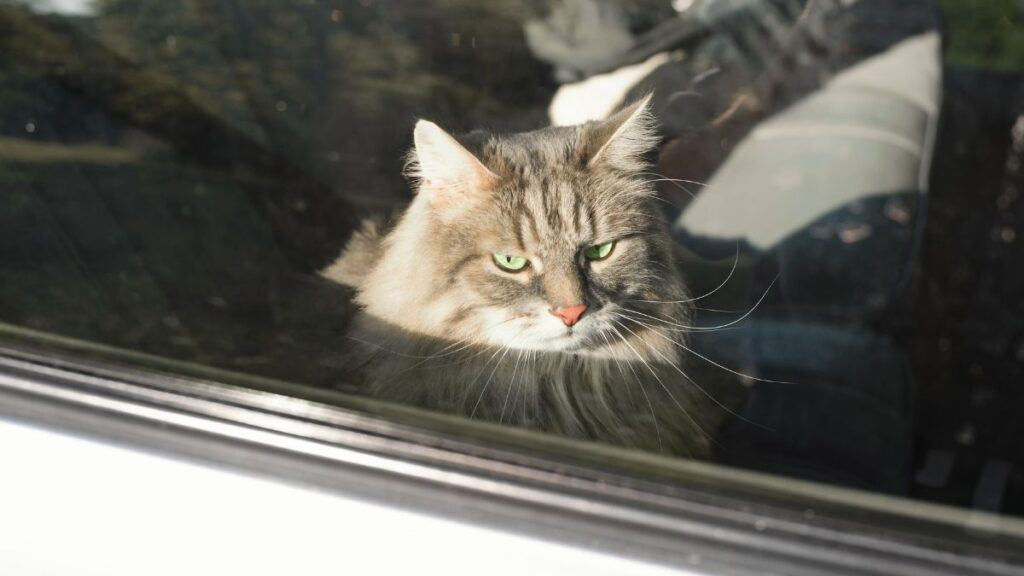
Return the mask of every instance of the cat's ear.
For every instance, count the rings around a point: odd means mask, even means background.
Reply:
[[[586,151],[589,168],[601,165],[624,171],[634,171],[640,169],[645,165],[644,156],[656,146],[660,139],[657,133],[655,119],[650,110],[650,102],[653,95],[649,95],[614,114],[608,118],[593,125],[589,128],[586,141]]]
[[[437,206],[452,206],[478,195],[492,191],[498,182],[498,177],[492,172],[474,155],[450,135],[434,123],[424,120],[418,120],[414,130],[414,143],[415,147],[409,173],[420,181],[420,194],[430,194],[431,204]]]

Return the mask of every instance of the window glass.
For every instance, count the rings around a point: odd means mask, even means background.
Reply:
[[[844,486],[1014,515],[1024,515],[1024,319],[1019,200],[1024,181],[1024,4],[1010,0],[963,1],[803,0],[529,0],[471,1],[0,0],[0,335],[6,343],[103,354],[171,372],[196,366],[288,384],[276,389],[340,404],[367,397],[487,422]]]

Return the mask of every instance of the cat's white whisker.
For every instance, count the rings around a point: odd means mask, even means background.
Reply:
[[[629,308],[622,306],[620,307],[621,313],[629,313],[638,315],[654,321],[676,327],[677,328],[665,328],[668,330],[675,332],[688,332],[692,331],[694,327],[680,324],[671,320],[668,320]]]
[[[526,420],[527,386],[525,370],[524,371],[524,376],[521,381],[517,386],[516,397],[513,403],[513,410],[515,409],[515,405],[522,399],[522,405],[521,418],[524,423]],[[531,358],[535,359],[537,352],[531,352]]]
[[[737,269],[740,250],[739,247],[739,241],[736,245],[734,260],[730,270],[727,276],[720,284],[710,291],[702,295],[683,300],[673,301],[642,300],[634,299],[628,301],[635,302],[663,304],[680,304],[698,301],[708,297],[716,293],[728,283]]]
[[[652,403],[650,399],[649,395],[644,387],[640,378],[631,364],[627,362],[626,365],[630,370],[642,394],[649,409],[655,429],[659,451],[663,451],[664,449],[661,436],[659,423]],[[621,342],[625,338],[616,328],[610,327],[618,336]],[[620,369],[621,372],[621,364]]]
[[[470,414],[470,418],[474,417],[477,410],[486,393],[488,387],[493,378],[495,373],[503,360],[511,349],[509,346],[503,346],[497,349],[485,365],[481,372],[485,369],[487,364],[500,352],[502,352],[501,356],[496,362],[485,384],[481,390],[477,400]]]
[[[654,179],[646,181],[649,183],[669,182],[687,194],[693,199],[696,199],[696,194],[678,182],[673,179]],[[675,205],[665,199],[665,202],[675,207]]]
[[[766,430],[772,429],[750,420],[737,413],[722,403],[686,373],[673,361],[667,357],[653,346],[647,346],[651,351],[657,355],[700,391],[706,397],[729,414],[743,421]],[[654,334],[662,338],[672,344],[680,347],[689,352],[691,350],[683,344],[660,333],[655,328],[624,316],[619,317],[635,323],[650,330]],[[622,327],[628,331],[639,339],[638,335],[627,327]]]
[[[722,309],[716,308],[695,306],[694,308],[697,310],[716,313],[727,314],[741,314],[746,311],[736,310]]]
[[[428,360],[451,355],[470,347],[474,344],[470,343],[457,350],[444,353],[440,353],[429,355],[417,355],[404,353],[392,350],[380,344],[363,339],[348,334],[347,338],[375,348],[382,351],[398,356],[406,358],[415,359]],[[451,346],[466,342],[468,340],[462,340],[444,348],[442,352],[451,348]]]
[[[653,172],[645,172],[641,175],[649,175],[658,176],[658,178],[645,181],[649,184],[653,184],[661,182],[669,182],[678,189],[683,191],[692,199],[696,199],[697,194],[682,184],[685,183],[705,187],[709,184],[692,180],[673,178],[668,177],[659,173]],[[680,207],[662,198],[657,198],[678,209]]]
[[[636,349],[629,343],[628,339],[623,336],[619,333],[623,343],[633,352],[636,357],[647,369],[677,407],[697,429],[705,437],[710,439],[711,437],[696,420],[681,404],[672,393],[668,386],[665,384],[657,373]],[[611,318],[612,322],[621,327],[628,330],[625,326]]]
[[[470,342],[469,343],[459,348],[448,353],[434,355],[434,356],[427,357],[405,369],[408,370],[413,370],[423,365],[432,360],[444,357],[452,356],[464,351],[477,345],[476,343]],[[452,363],[442,364],[441,366],[457,364],[457,363],[467,361],[465,359]]]
[[[428,369],[437,369],[448,368],[464,364],[473,360],[491,350],[491,348],[476,342],[472,342],[458,351],[461,351],[476,346],[481,349],[466,357],[451,363],[438,364],[428,367]],[[493,324],[492,327],[499,326],[515,320],[521,319],[523,316],[513,316],[502,321]],[[415,368],[422,364],[422,362],[410,367],[409,369]],[[523,330],[521,329],[516,334],[521,334]]]
[[[732,321],[718,326],[706,327],[693,327],[690,329],[697,331],[713,331],[727,328],[735,325],[743,321],[756,311],[758,307],[762,304],[779,278],[778,273],[770,283],[756,302],[746,313]]]
[[[504,416],[512,390],[517,381],[516,376],[517,372],[522,361],[524,350],[518,350],[512,374],[507,383],[507,390],[499,418],[499,424],[503,422]]]
[[[681,348],[688,353],[692,354],[714,366],[733,374],[753,381],[768,383],[787,384],[793,384],[792,382],[761,378],[746,374],[727,367],[699,353],[682,343],[668,338],[658,333],[658,328],[649,325],[634,319],[622,317],[650,330],[655,334],[661,336]]]
[[[611,356],[612,359],[615,363],[620,373],[624,380],[626,379],[625,373],[622,367],[622,364],[620,360],[617,355],[613,353]],[[604,331],[599,332],[599,333],[606,343],[609,349],[613,348],[611,341],[608,336]],[[632,392],[630,386],[626,386],[625,388],[629,397],[632,402]]]
[[[682,332],[710,332],[729,328],[741,322],[753,314],[765,299],[780,276],[776,275],[769,285],[752,307],[741,316],[725,324],[707,327],[699,326],[688,326],[669,321],[635,310],[623,307],[622,306],[621,310],[639,315],[677,327],[679,330],[667,329],[668,330]]]
[[[668,177],[668,176],[661,173],[656,172],[652,171],[645,171],[638,174],[643,175],[651,175],[666,179],[668,180],[679,181],[702,186],[708,186],[708,183],[698,181]]]

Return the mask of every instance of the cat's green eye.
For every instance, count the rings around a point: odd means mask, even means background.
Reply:
[[[589,260],[603,260],[611,253],[613,248],[614,248],[615,242],[608,242],[591,246],[584,251],[585,257]]]
[[[522,270],[530,263],[525,257],[497,253],[493,253],[492,257],[495,263],[502,269],[509,272],[517,272]]]

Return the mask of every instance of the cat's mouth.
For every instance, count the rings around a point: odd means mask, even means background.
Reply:
[[[587,343],[585,339],[575,333],[571,329],[566,331],[566,333],[558,337],[552,339],[561,344],[561,348],[566,351],[574,351],[585,347]]]
[[[499,345],[519,349],[549,352],[580,353],[599,352],[615,340],[604,307],[598,307],[593,312],[586,315],[572,326],[566,326],[549,315],[546,309],[541,313],[520,316],[497,322],[500,329],[491,333],[491,341]]]
[[[552,349],[565,352],[579,352],[598,348],[601,342],[599,336],[602,332],[600,328],[593,324],[593,322],[581,323],[573,327],[568,327],[565,331],[560,334],[551,336],[546,339]]]

